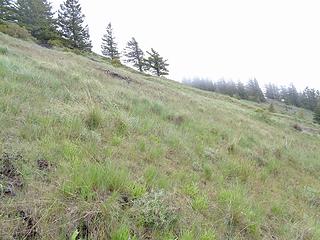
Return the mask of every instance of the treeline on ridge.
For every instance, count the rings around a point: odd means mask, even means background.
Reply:
[[[92,46],[88,26],[85,22],[85,16],[82,12],[82,9],[79,0],[66,0],[61,4],[57,14],[53,11],[51,3],[47,0],[0,0],[0,31],[13,36],[27,39],[29,33],[40,44],[47,47],[57,46],[76,50],[77,51],[91,52]],[[141,72],[148,72],[158,76],[169,75],[167,60],[160,56],[160,54],[152,48],[150,51],[146,51],[147,57],[134,37],[127,44],[126,48],[123,52],[124,62],[130,64]],[[102,39],[102,54],[115,62],[120,62],[121,55],[116,43],[111,24],[110,22]]]
[[[285,103],[285,104],[303,108],[313,111],[315,113],[314,117],[314,121],[320,123],[320,91],[313,88],[306,87],[302,92],[299,92],[295,86],[292,83],[287,86],[280,86],[280,87],[273,83],[269,83],[265,85],[265,91],[263,92],[259,85],[258,81],[255,79],[250,79],[245,85],[241,81],[235,82],[232,80],[227,81],[223,79],[214,82],[208,79],[195,78],[193,79],[184,79],[183,83],[203,90],[216,92],[219,93],[240,99],[249,100],[257,102],[265,102],[270,99]]]

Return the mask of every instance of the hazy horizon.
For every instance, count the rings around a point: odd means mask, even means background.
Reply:
[[[235,0],[219,1],[173,1],[165,0],[160,2],[143,0],[132,1],[124,0],[105,2],[94,0],[88,1],[80,0],[89,28],[94,51],[100,53],[101,38],[108,23],[112,23],[120,51],[124,48],[126,43],[131,37],[135,37],[143,49],[147,50],[152,47],[169,60],[169,78],[180,81],[184,78],[200,77],[215,80],[222,78],[245,82],[250,78],[256,78],[262,86],[269,82],[284,86],[293,83],[300,91],[306,86],[320,89],[320,73],[318,65],[320,56],[320,36],[317,30],[320,19],[317,9],[318,4],[316,0],[299,1],[285,0],[279,1],[273,0],[267,1],[245,0],[240,2]],[[56,11],[64,0],[51,0]]]

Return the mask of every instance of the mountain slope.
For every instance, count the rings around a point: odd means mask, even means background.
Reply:
[[[0,162],[0,235],[2,239],[77,239],[153,239],[320,239],[320,167],[319,128],[311,123],[310,118],[302,119],[297,116],[267,112],[264,106],[194,89],[169,80],[143,75],[125,67],[114,67],[106,60],[94,55],[79,56],[69,52],[45,49],[31,43],[22,41],[0,34],[0,150],[2,154]],[[304,131],[298,131],[292,126],[298,123]]]

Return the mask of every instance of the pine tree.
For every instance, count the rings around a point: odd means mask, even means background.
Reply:
[[[265,102],[266,100],[262,91],[257,80],[255,79],[251,80],[250,79],[247,85],[247,88],[249,99],[258,102]]]
[[[102,53],[103,55],[111,58],[112,59],[119,59],[120,57],[120,55],[118,51],[117,44],[115,40],[115,38],[113,34],[113,29],[111,23],[109,23],[106,30],[106,34],[103,36],[102,41],[101,50],[102,48]]]
[[[14,2],[11,0],[0,0],[0,21],[5,21],[14,20],[16,11]]]
[[[240,99],[248,99],[248,95],[244,85],[241,81],[238,81],[237,86],[237,92]]]
[[[84,20],[85,16],[82,12],[82,9],[79,0],[67,0],[62,4],[60,5],[60,9],[58,12],[58,23],[60,28],[60,32],[63,38],[66,40],[68,47],[81,50],[87,51],[91,51],[92,47],[89,32],[88,25],[84,25]]]
[[[313,117],[314,122],[320,124],[320,102],[319,102],[315,110],[314,115],[314,119]]]
[[[146,59],[145,58],[146,65],[146,69],[150,71],[152,73],[158,76],[162,76],[170,74],[167,68],[170,65],[166,62],[169,60],[164,60],[163,57],[160,56],[159,53],[152,48],[150,53],[147,50],[147,54],[150,56]]]
[[[29,32],[30,30],[31,35],[40,41],[40,43],[47,43],[49,40],[57,38],[58,36],[56,28],[56,22],[54,18],[54,13],[53,13],[51,4],[46,0],[17,0],[16,5],[17,17],[17,21],[19,25],[25,27]]]
[[[279,88],[274,84],[270,83],[266,85],[265,86],[265,90],[266,88],[265,94],[267,98],[276,100],[280,100],[280,93]]]
[[[301,99],[302,107],[303,107],[312,111],[313,111],[316,109],[318,101],[320,101],[319,91],[315,90],[316,89],[311,89],[308,87],[306,87],[302,94]]]
[[[143,72],[144,64],[144,54],[142,50],[140,48],[138,42],[134,39],[136,38],[132,38],[127,44],[126,48],[124,52],[125,52],[124,54],[127,59],[125,61],[128,63],[132,63],[134,67],[135,67],[141,72]]]
[[[300,96],[295,86],[291,83],[287,89],[287,103],[291,105],[298,106],[299,108],[300,104]]]

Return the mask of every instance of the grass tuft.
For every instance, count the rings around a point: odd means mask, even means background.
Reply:
[[[145,195],[141,198],[135,201],[132,209],[132,215],[138,223],[146,228],[160,230],[164,230],[173,229],[176,225],[178,221],[179,217],[178,212],[178,208],[172,203],[171,195],[166,193],[163,191],[156,191],[158,192],[153,191]]]
[[[98,128],[102,125],[103,119],[103,115],[100,109],[96,107],[93,107],[88,113],[85,121],[86,125],[90,130],[94,130]]]
[[[8,49],[4,47],[0,47],[0,55],[7,55],[9,51],[8,50]]]

